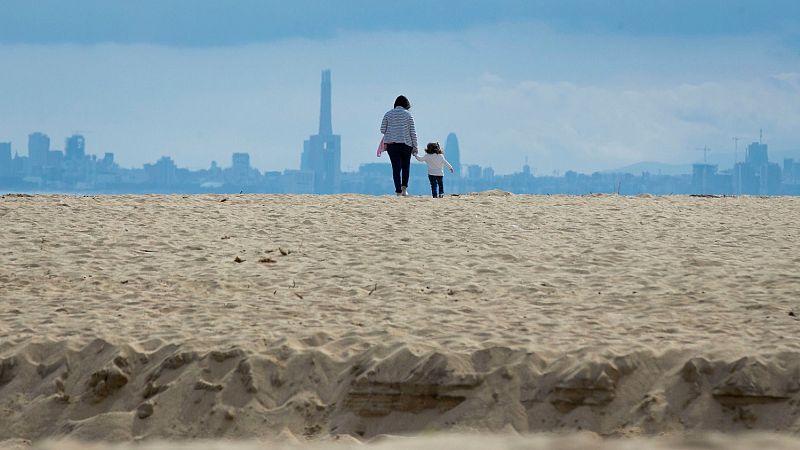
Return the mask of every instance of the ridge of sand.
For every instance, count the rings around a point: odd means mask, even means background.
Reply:
[[[607,437],[698,430],[768,430],[800,432],[800,341],[797,337],[800,290],[800,198],[532,197],[491,193],[442,199],[347,196],[220,196],[2,197],[0,210],[0,440],[63,437],[127,441],[145,438],[268,438],[284,433],[316,439],[345,434],[364,439],[383,434],[466,429],[522,432],[588,430]]]
[[[697,430],[724,430],[759,429],[797,432],[800,397],[800,354],[787,352],[735,358],[697,356],[697,352],[673,350],[660,354],[642,351],[625,355],[576,353],[548,361],[529,351],[495,347],[464,354],[413,350],[404,345],[374,345],[347,358],[335,357],[326,345],[280,345],[256,354],[234,347],[204,352],[156,342],[133,345],[114,345],[98,339],[82,347],[55,342],[31,343],[16,354],[0,359],[0,393],[3,397],[1,440],[19,436],[30,440],[62,435],[83,439],[132,440],[143,436],[169,438],[250,438],[275,436],[286,430],[295,435],[313,438],[342,434],[366,438],[387,434],[439,431],[459,427],[499,432],[510,429],[523,432],[590,430],[604,436],[669,433]]]

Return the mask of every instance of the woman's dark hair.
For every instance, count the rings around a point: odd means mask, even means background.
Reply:
[[[407,110],[411,108],[411,106],[410,102],[405,96],[401,95],[396,98],[396,99],[394,103],[394,107],[396,107],[400,106]]]
[[[442,151],[439,142],[435,143],[431,142],[433,143],[428,143],[425,149],[425,152],[429,154],[440,154],[444,153]]]

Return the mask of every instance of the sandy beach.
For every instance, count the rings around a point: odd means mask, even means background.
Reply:
[[[68,448],[41,440],[60,439],[125,442],[149,440],[153,449],[166,448],[163,439],[283,439],[283,446],[353,445],[385,435],[426,435],[413,441],[420,448],[471,448],[483,441],[467,435],[428,436],[435,433],[501,432],[486,448],[583,448],[624,448],[683,448],[686,433],[719,432],[705,437],[710,448],[729,448],[768,440],[777,448],[799,447],[800,417],[800,198],[724,198],[585,196],[520,196],[489,192],[441,199],[353,196],[2,196],[0,208],[0,447]],[[390,440],[370,444],[380,449],[408,448],[407,441]],[[552,438],[530,433],[589,433]],[[730,432],[754,432],[745,439],[731,438]],[[235,445],[213,440],[206,448]],[[678,441],[654,440],[660,434]],[[242,450],[262,445],[240,443]]]

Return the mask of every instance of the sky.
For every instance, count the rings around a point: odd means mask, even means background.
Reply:
[[[355,171],[361,163],[374,162],[381,117],[400,93],[410,97],[420,141],[444,141],[450,131],[459,135],[462,163],[494,167],[500,173],[517,172],[526,160],[538,174],[606,170],[644,161],[680,164],[702,161],[704,145],[711,149],[708,159],[724,167],[743,157],[743,144],[757,139],[761,128],[773,157],[800,155],[800,2],[793,0],[494,0],[407,0],[403,2],[296,0],[292,1],[246,0],[36,0],[0,0],[0,141],[11,141],[14,151],[27,155],[27,134],[38,130],[50,135],[54,148],[62,149],[64,139],[75,131],[85,135],[88,153],[114,152],[119,163],[130,168],[170,154],[181,167],[207,168],[213,160],[228,167],[232,152],[250,152],[252,164],[262,170],[298,169],[303,140],[318,130],[320,71],[332,69],[334,131],[342,136],[342,169]],[[733,137],[741,138],[736,153]]]

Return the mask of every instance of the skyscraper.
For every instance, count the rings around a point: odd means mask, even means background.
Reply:
[[[460,152],[459,145],[457,137],[455,133],[451,133],[446,137],[445,149],[445,153],[446,159],[450,162],[454,169],[454,173],[457,177],[461,177],[461,171]]]
[[[333,133],[332,129],[331,80],[331,74],[329,69],[322,72],[321,93],[319,128],[319,135],[332,135]]]
[[[74,134],[66,139],[65,148],[65,156],[67,160],[80,160],[84,159],[85,155],[85,141],[83,135]]]
[[[331,76],[330,69],[322,72],[319,133],[315,135],[311,135],[308,140],[304,141],[304,148],[301,159],[301,171],[312,172],[314,179],[314,192],[324,194],[337,192],[341,169],[341,136],[332,133]]]
[[[36,132],[28,135],[28,153],[30,165],[36,168],[40,168],[46,165],[48,153],[50,150],[50,138],[45,134],[40,132]]]

